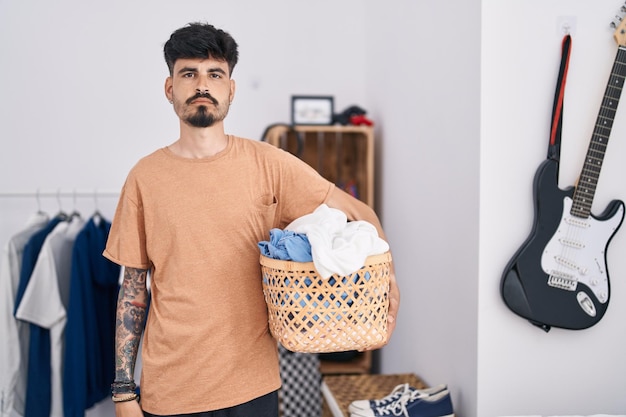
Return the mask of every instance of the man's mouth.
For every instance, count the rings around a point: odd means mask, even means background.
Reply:
[[[208,102],[209,102],[217,106],[218,105],[218,101],[208,93],[199,93],[187,100],[187,104],[191,104],[195,102],[203,103]]]

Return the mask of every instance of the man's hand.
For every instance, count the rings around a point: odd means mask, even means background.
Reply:
[[[143,413],[141,408],[139,404],[136,400],[131,400],[133,401],[128,401],[115,403],[115,409],[116,417],[143,417]]]
[[[398,286],[396,280],[393,270],[390,275],[389,307],[388,313],[387,334],[387,341],[389,341],[394,330],[396,326],[396,321],[399,309],[400,301],[400,294]]]
[[[395,329],[396,325],[396,321],[398,313],[400,301],[400,294],[395,277],[395,274],[392,269],[390,276],[390,285],[388,297],[389,297],[389,305],[387,319],[387,334],[386,341],[372,346],[364,350],[374,350],[379,349],[386,345],[389,341]]]

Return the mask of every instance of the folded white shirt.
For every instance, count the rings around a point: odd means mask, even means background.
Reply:
[[[315,267],[322,278],[329,278],[332,274],[348,275],[363,267],[367,256],[381,254],[389,250],[387,242],[380,238],[374,225],[366,221],[347,221],[347,216],[340,210],[329,207],[325,204],[321,204],[314,212],[298,218],[288,225],[285,230],[306,234],[311,246],[311,253]]]

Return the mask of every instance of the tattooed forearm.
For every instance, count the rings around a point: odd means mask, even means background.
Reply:
[[[132,381],[140,340],[143,329],[147,306],[148,295],[146,286],[147,270],[126,267],[124,273],[124,279],[118,297],[116,319],[116,381]]]

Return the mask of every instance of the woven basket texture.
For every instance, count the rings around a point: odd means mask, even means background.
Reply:
[[[270,330],[273,336],[286,348],[295,352],[313,353],[364,350],[387,342],[387,325],[389,282],[391,255],[387,253],[368,257],[363,267],[350,275],[342,276],[336,274],[327,279],[320,277],[312,262],[304,263],[271,259],[261,255],[260,260],[263,277],[263,290],[268,310]]]

